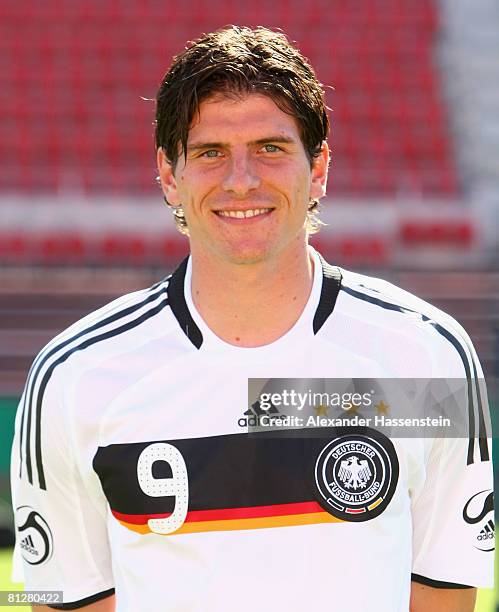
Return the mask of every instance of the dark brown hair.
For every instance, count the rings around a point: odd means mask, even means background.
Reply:
[[[284,34],[261,27],[253,29],[247,27],[229,26],[203,36],[174,57],[172,65],[162,80],[156,99],[156,121],[155,138],[156,148],[162,147],[169,161],[174,168],[180,155],[185,155],[189,129],[201,102],[217,93],[237,94],[258,93],[269,96],[281,110],[293,116],[297,121],[302,142],[311,163],[320,153],[322,142],[327,138],[329,127],[323,89],[307,59],[290,43]],[[176,220],[181,229],[186,227],[182,210],[176,211]],[[310,211],[317,207],[318,201],[312,201]]]

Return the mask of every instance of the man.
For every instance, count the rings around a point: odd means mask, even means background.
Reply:
[[[24,559],[26,589],[63,590],[65,607],[95,610],[302,610],[306,607],[346,611],[418,612],[473,611],[476,586],[490,585],[493,555],[477,544],[476,535],[491,518],[491,467],[484,420],[485,399],[477,384],[482,372],[466,333],[447,315],[390,284],[331,267],[307,244],[318,200],[325,194],[329,157],[327,142],[328,124],[322,89],[308,63],[283,35],[266,30],[230,27],[203,37],[176,57],[158,92],[156,142],[160,183],[181,231],[189,236],[191,255],[170,277],[148,289],[120,298],[72,326],[43,349],[31,368],[17,418],[12,473],[19,553]],[[247,409],[248,378],[465,378],[468,382],[470,431],[467,439],[393,439],[365,431],[309,439],[242,430],[239,421]],[[341,505],[348,487],[360,489],[372,481],[372,503]]]

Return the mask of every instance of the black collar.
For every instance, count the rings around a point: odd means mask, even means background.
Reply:
[[[168,298],[172,311],[182,330],[198,350],[202,346],[203,340],[202,334],[192,317],[185,300],[184,285],[188,261],[188,256],[173,273],[168,285]]]
[[[188,258],[185,258],[178,268],[172,274],[168,287],[168,300],[174,315],[183,331],[195,347],[199,349],[204,341],[201,331],[192,317],[185,299],[184,287]],[[320,258],[322,266],[323,278],[320,299],[313,320],[313,332],[315,336],[333,311],[341,285],[342,277],[339,269],[327,263],[321,256]]]

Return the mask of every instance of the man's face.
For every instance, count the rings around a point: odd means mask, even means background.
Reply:
[[[174,170],[166,159],[162,149],[158,149],[158,166],[163,190],[169,203],[173,205],[182,204],[189,232],[191,252],[238,264],[256,263],[274,257],[287,249],[290,254],[306,244],[305,220],[310,199],[324,196],[327,176],[328,153],[326,144],[312,168],[300,138],[298,126],[294,118],[280,110],[269,97],[258,94],[249,94],[242,97],[228,97],[218,94],[202,102],[189,131],[187,145],[187,160],[181,155]]]

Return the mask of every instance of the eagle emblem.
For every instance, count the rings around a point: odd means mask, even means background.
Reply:
[[[372,474],[372,473],[367,460],[359,460],[358,456],[353,455],[347,459],[340,462],[340,466],[338,472],[338,477],[347,489],[351,488],[355,490],[364,488]]]
[[[315,462],[314,480],[317,499],[323,508],[336,517],[344,521],[353,522],[367,521],[378,517],[387,507],[395,492],[399,474],[399,466],[397,454],[393,442],[380,432],[369,428],[348,428],[345,432],[329,441],[320,451]]]

